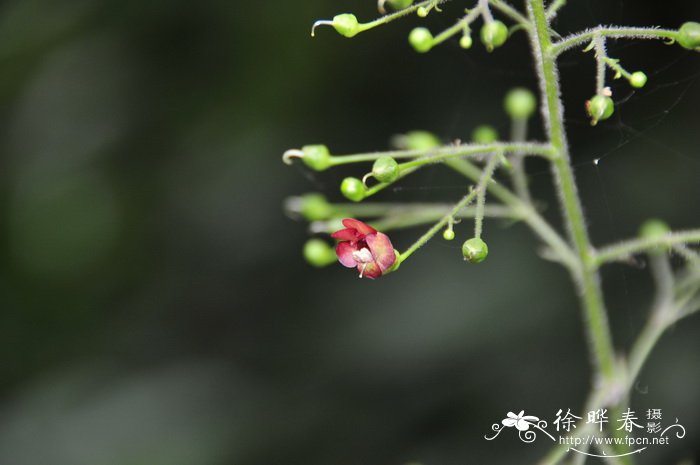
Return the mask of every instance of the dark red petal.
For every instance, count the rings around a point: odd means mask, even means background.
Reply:
[[[382,275],[382,271],[376,263],[372,262],[365,264],[359,264],[358,269],[360,272],[362,277],[370,279],[376,279]]]
[[[356,242],[359,238],[358,232],[354,229],[342,229],[331,234],[331,238],[332,237],[339,240]]]
[[[357,247],[353,244],[349,242],[339,242],[336,247],[336,253],[338,257],[340,263],[344,266],[350,268],[356,267],[358,265],[352,256],[353,252],[357,250]]]
[[[396,257],[392,243],[387,235],[377,232],[379,233],[367,235],[365,238],[367,244],[373,257],[380,268],[382,273],[392,266],[396,262]]]
[[[377,231],[373,228],[365,223],[355,219],[348,218],[341,221],[346,228],[357,230],[360,235],[364,236],[368,234],[376,233]]]

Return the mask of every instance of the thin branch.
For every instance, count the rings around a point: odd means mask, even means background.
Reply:
[[[428,157],[433,161],[439,161],[442,159],[454,156],[463,156],[471,154],[487,153],[495,151],[501,151],[505,153],[512,153],[521,152],[526,154],[547,157],[551,156],[551,145],[544,143],[524,143],[497,142],[489,144],[475,144],[471,143],[447,146],[436,148],[408,150],[401,150],[374,152],[345,155],[337,155],[331,156],[331,166],[362,162],[372,162],[383,156],[389,156],[396,159]]]
[[[526,204],[513,193],[500,184],[492,182],[487,185],[488,192],[508,206],[515,212],[522,212],[522,219],[538,237],[556,253],[561,263],[575,275],[580,275],[580,265],[573,251],[563,238],[552,227],[531,205]],[[467,160],[455,159],[446,162],[446,165],[470,179],[477,182],[481,176],[481,170]]]
[[[671,246],[675,244],[683,244],[700,243],[700,230],[690,230],[686,231],[674,232],[653,238],[642,238],[622,242],[601,248],[594,255],[594,266],[600,266],[609,262],[618,261],[622,261],[631,257],[632,255],[655,249]]]
[[[600,26],[582,32],[573,34],[560,40],[552,45],[551,52],[552,56],[556,57],[565,51],[590,42],[596,35],[620,39],[646,39],[667,40],[672,41],[677,39],[678,32],[675,30],[656,28],[632,27],[612,27]]]
[[[528,180],[525,172],[524,159],[523,155],[518,153],[514,153],[510,161],[512,166],[511,176],[513,187],[517,195],[527,204],[533,204],[528,186]],[[523,142],[526,138],[528,121],[524,118],[513,118],[511,122],[511,140],[514,142]]]
[[[522,26],[526,29],[530,29],[532,25],[530,21],[513,7],[506,2],[502,0],[490,0],[490,4],[495,8],[508,17]]]
[[[369,203],[365,204],[334,204],[334,207],[351,217],[366,218],[376,218],[368,223],[373,227],[383,232],[393,230],[410,228],[435,222],[451,211],[454,206],[446,204],[414,204],[410,205],[402,204],[392,204]],[[503,219],[518,221],[523,219],[523,214],[515,212],[508,206],[496,204],[485,206],[484,213],[485,218]],[[324,233],[330,233],[338,229],[337,220],[322,220],[312,222],[309,227],[311,234]],[[452,216],[456,219],[471,219],[476,216],[476,207],[465,207]]]
[[[546,13],[546,17],[548,21],[553,20],[556,16],[561,8],[565,6],[568,0],[554,0],[551,5],[547,8]]]
[[[607,55],[605,37],[598,35],[596,35],[593,40],[595,49],[596,67],[596,95],[604,95],[606,68],[606,61]]]

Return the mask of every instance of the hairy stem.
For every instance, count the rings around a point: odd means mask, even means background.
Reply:
[[[525,203],[532,204],[532,200],[529,191],[527,177],[525,172],[524,159],[524,154],[514,153],[511,159],[512,170],[511,175],[513,186],[516,193]],[[526,139],[528,122],[526,118],[513,118],[511,122],[511,140],[514,142],[521,142]]]
[[[516,22],[526,29],[531,29],[531,24],[526,17],[521,14],[514,8],[503,0],[490,0],[490,4],[496,9]]]
[[[616,38],[624,38],[628,39],[635,38],[639,39],[676,40],[679,31],[674,30],[655,28],[631,27],[610,27],[600,26],[583,32],[574,34],[564,38],[552,45],[551,54],[555,57],[567,50],[587,43],[597,36],[602,36]]]
[[[389,156],[396,159],[413,158],[425,157],[431,162],[437,162],[448,158],[487,153],[495,151],[501,151],[507,153],[521,152],[527,154],[549,157],[551,152],[551,148],[548,144],[534,143],[518,143],[496,142],[491,144],[465,144],[427,149],[401,150],[365,153],[346,155],[335,155],[331,157],[331,166],[365,162],[371,162],[383,156]]]
[[[459,202],[455,206],[451,211],[446,214],[443,218],[432,227],[412,245],[404,252],[400,256],[399,263],[403,263],[408,258],[417,250],[430,240],[438,232],[462,209],[470,204],[476,197],[479,191],[484,188],[481,184],[468,194]]]
[[[516,212],[521,212],[523,220],[538,237],[555,253],[557,258],[571,273],[576,275],[580,273],[579,264],[574,253],[566,242],[532,206],[524,202],[503,186],[494,181],[486,185],[488,192]],[[481,176],[481,170],[465,159],[447,160],[446,165],[473,181],[478,181]]]
[[[492,155],[482,173],[482,179],[479,184],[478,189],[475,222],[475,228],[474,237],[480,238],[482,233],[485,204],[486,194],[486,185],[491,179],[499,161],[500,157],[499,152]]]
[[[531,35],[533,50],[537,63],[537,73],[540,79],[541,90],[544,96],[544,118],[555,156],[552,161],[553,170],[559,192],[559,196],[567,228],[581,266],[581,274],[576,279],[585,313],[585,323],[596,373],[604,383],[612,383],[615,373],[615,365],[614,350],[599,282],[599,277],[593,263],[590,243],[569,157],[567,139],[564,130],[563,115],[557,66],[545,11],[543,0],[528,0],[528,10],[535,26]]]
[[[623,260],[635,254],[661,247],[680,244],[700,243],[700,230],[683,231],[670,233],[654,238],[644,238],[626,241],[599,249],[595,256],[594,262],[597,267],[609,262]]]

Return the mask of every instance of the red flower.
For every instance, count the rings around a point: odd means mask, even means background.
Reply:
[[[340,240],[336,247],[336,253],[341,264],[349,268],[357,267],[360,273],[360,278],[365,277],[372,279],[378,278],[397,261],[393,246],[388,236],[376,230],[370,226],[356,219],[345,219],[341,222],[347,228],[335,232],[330,236]]]

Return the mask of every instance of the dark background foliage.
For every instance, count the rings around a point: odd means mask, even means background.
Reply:
[[[579,412],[589,384],[589,366],[576,295],[559,266],[538,259],[537,243],[523,225],[486,224],[491,257],[479,267],[462,263],[457,244],[430,243],[395,274],[376,282],[361,281],[340,266],[314,271],[300,257],[306,226],[283,215],[284,197],[317,190],[336,200],[341,170],[319,174],[280,163],[283,150],[322,141],[338,154],[383,149],[391,135],[418,128],[434,131],[446,140],[467,139],[475,124],[489,123],[508,133],[501,98],[514,84],[536,88],[525,38],[521,32],[492,55],[477,45],[466,53],[452,41],[422,57],[405,44],[414,17],[348,40],[323,29],[313,41],[308,34],[311,21],[351,10],[364,20],[377,14],[372,1],[162,1],[26,0],[5,2],[0,9],[0,219],[0,463],[10,465],[401,464],[532,463],[547,449],[543,441],[527,447],[512,436],[489,443],[482,438],[507,411],[525,410],[551,421],[559,407]],[[585,119],[582,102],[595,91],[592,55],[569,52],[561,64],[574,161],[594,240],[599,244],[635,234],[642,220],[660,216],[675,228],[698,227],[700,55],[658,43],[611,43],[610,52],[631,69],[645,69],[651,79],[645,89],[633,93],[623,82],[615,82],[616,116],[593,130]],[[641,463],[672,463],[696,453],[700,429],[698,317],[681,323],[664,337],[641,376],[632,401],[636,409],[660,408],[686,425],[688,437],[641,456]],[[672,26],[700,17],[697,1],[586,0],[571,2],[555,24],[563,34],[599,23]],[[645,317],[650,294],[648,273],[643,266],[606,268],[606,291],[618,349],[628,348]],[[381,198],[394,201],[457,200],[465,182],[438,167],[424,170]],[[545,165],[529,164],[535,190],[556,222],[558,213]],[[463,5],[455,0],[426,21],[434,31],[447,27]],[[392,235],[398,248],[405,248],[421,231]],[[542,136],[538,120],[532,137]]]

